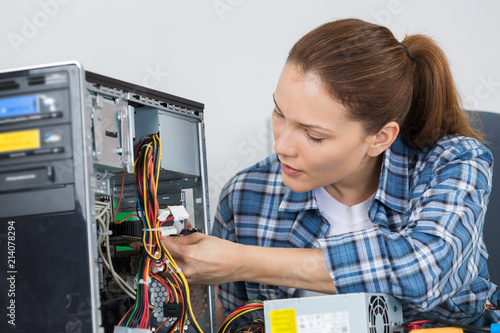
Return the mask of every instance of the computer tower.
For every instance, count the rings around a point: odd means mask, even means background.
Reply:
[[[155,138],[161,147],[161,159],[156,170],[155,198],[148,194],[157,206],[156,211],[169,213],[174,221],[174,207],[185,209],[167,229],[180,232],[186,230],[186,216],[196,232],[208,231],[209,219],[203,104],[87,71],[77,61],[0,71],[0,272],[0,306],[2,313],[0,332],[111,332],[134,302],[123,290],[137,288],[137,271],[141,264],[141,252],[127,246],[131,242],[141,242],[146,229],[139,218],[145,216],[137,191],[137,159],[142,144],[151,147],[143,138]],[[180,315],[178,306],[165,304],[169,294],[160,280],[147,280],[148,315],[150,330],[165,333]],[[189,286],[192,313],[182,324],[188,332],[215,331],[213,287]],[[182,296],[180,287],[172,287]]]

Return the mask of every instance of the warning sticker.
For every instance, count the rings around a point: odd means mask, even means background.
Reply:
[[[319,314],[303,315],[297,316],[296,320],[297,324],[297,333],[350,333],[349,320],[348,311],[340,311],[342,312],[325,313]]]
[[[23,131],[13,132],[4,133],[0,134],[0,153],[18,151],[34,149],[40,148],[40,131],[36,129],[32,130],[27,130]]]
[[[292,309],[270,310],[270,325],[272,333],[297,333],[296,316],[295,309],[291,308]]]

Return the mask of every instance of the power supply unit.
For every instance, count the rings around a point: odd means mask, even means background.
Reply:
[[[270,333],[399,333],[404,333],[402,307],[400,302],[392,296],[384,294],[364,293],[354,293],[311,297],[307,297],[264,301],[265,332]]]

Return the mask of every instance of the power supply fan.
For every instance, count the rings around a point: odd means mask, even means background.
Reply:
[[[369,321],[370,333],[389,333],[389,328],[388,307],[386,299],[382,295],[371,296],[368,310],[369,314]]]

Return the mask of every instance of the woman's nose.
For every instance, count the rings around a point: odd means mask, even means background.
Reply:
[[[292,131],[286,126],[285,126],[279,130],[278,133],[274,133],[275,140],[274,147],[274,151],[279,155],[290,156],[294,156],[296,153],[296,149]]]

